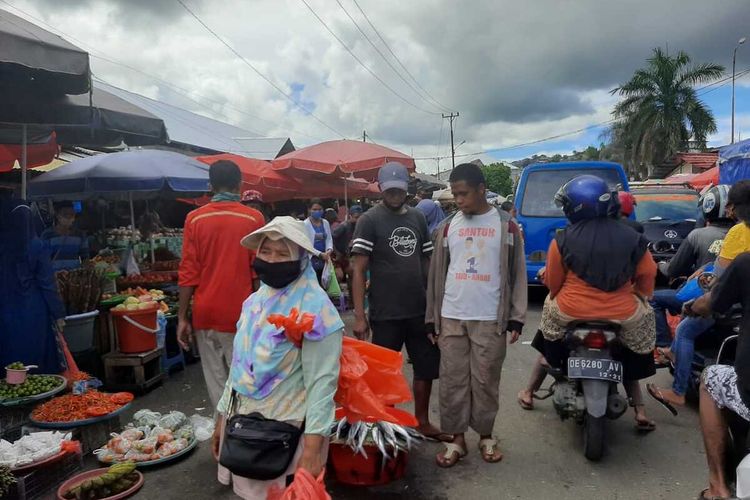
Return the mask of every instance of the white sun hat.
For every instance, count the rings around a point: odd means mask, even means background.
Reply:
[[[304,222],[298,220],[290,216],[280,216],[275,218],[266,225],[242,238],[241,245],[251,250],[257,250],[265,237],[275,241],[286,238],[314,256],[319,256],[320,252],[314,248],[314,247]]]

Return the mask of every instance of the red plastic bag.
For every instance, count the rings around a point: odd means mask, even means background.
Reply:
[[[321,471],[320,475],[316,478],[312,476],[310,472],[303,468],[299,468],[295,473],[294,480],[290,486],[285,489],[275,486],[270,488],[267,496],[267,500],[332,500],[325,488],[324,479],[325,471]]]
[[[304,334],[311,332],[314,326],[315,315],[308,313],[303,313],[300,318],[298,309],[293,308],[288,316],[284,316],[280,314],[272,314],[268,316],[267,321],[278,328],[283,329],[286,337],[291,342],[297,347],[301,347]]]

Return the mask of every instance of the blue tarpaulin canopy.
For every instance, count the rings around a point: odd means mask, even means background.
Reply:
[[[719,178],[721,184],[733,184],[739,180],[750,179],[750,139],[748,139],[720,148],[719,153],[719,167],[720,171]]]
[[[64,200],[78,200],[92,198],[117,199],[144,199],[165,196],[182,197],[202,194],[209,191],[209,166],[193,158],[179,153],[157,150],[134,150],[123,152],[97,155],[77,160],[41,175],[29,183],[29,195],[33,198],[50,198],[57,201]]]

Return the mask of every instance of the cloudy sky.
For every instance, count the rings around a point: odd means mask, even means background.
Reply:
[[[498,149],[483,158],[514,159],[542,152],[566,152],[598,143],[602,128],[595,125],[608,121],[614,100],[608,90],[627,80],[657,46],[688,52],[696,62],[718,62],[731,71],[732,50],[740,37],[750,35],[750,2],[746,0],[618,0],[536,0],[532,2],[493,0],[181,0],[234,51],[207,31],[177,0],[0,0],[0,7],[53,30],[90,52],[96,77],[108,83],[246,128],[264,136],[290,136],[297,147],[333,138],[361,138],[364,129],[372,140],[423,158],[449,155],[448,123],[440,113],[461,112],[456,124],[457,154]],[[731,86],[714,86],[700,92],[716,114],[720,129],[712,144],[728,143]],[[750,137],[750,74],[737,81],[737,124],[744,137]],[[750,68],[750,41],[738,51],[737,71]],[[586,131],[526,147],[508,147],[581,129]],[[431,172],[438,167],[434,159],[417,162],[420,170]],[[290,97],[291,101],[258,75],[258,71]],[[440,160],[440,169],[448,168],[450,158]]]

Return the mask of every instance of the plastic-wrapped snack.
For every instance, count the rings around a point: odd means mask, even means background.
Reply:
[[[107,447],[106,447],[95,450],[93,453],[98,456],[96,457],[101,461],[105,463],[112,463],[119,462],[124,460],[124,455],[116,453]]]
[[[192,425],[188,424],[181,427],[174,433],[175,438],[179,439],[180,438],[185,438],[189,443],[194,437],[194,430]]]
[[[159,422],[160,418],[162,417],[161,413],[152,411],[147,409],[143,409],[135,413],[133,417],[135,425],[139,427],[147,426],[152,427],[156,426]]]
[[[107,443],[106,447],[114,453],[119,454],[124,454],[128,452],[132,447],[133,441],[123,438],[122,435],[113,434],[113,436]]]
[[[140,452],[132,449],[125,454],[124,459],[126,462],[131,460],[137,462],[151,461],[152,453],[148,453]]]
[[[132,446],[131,450],[134,450],[145,454],[149,454],[154,453],[158,443],[156,437],[151,437],[141,440],[132,442]]]
[[[144,437],[144,433],[142,430],[135,428],[127,428],[119,435],[123,438],[129,441],[136,441],[141,439]]]
[[[173,455],[178,452],[183,450],[188,446],[188,442],[185,438],[182,438],[163,444],[156,453],[161,457],[165,457]]]
[[[164,429],[160,427],[154,427],[149,434],[149,438],[155,437],[160,445],[161,444],[169,442],[175,439],[172,431],[168,429]]]
[[[158,423],[160,427],[174,431],[189,421],[184,413],[177,411],[173,411],[163,416],[162,416]]]

